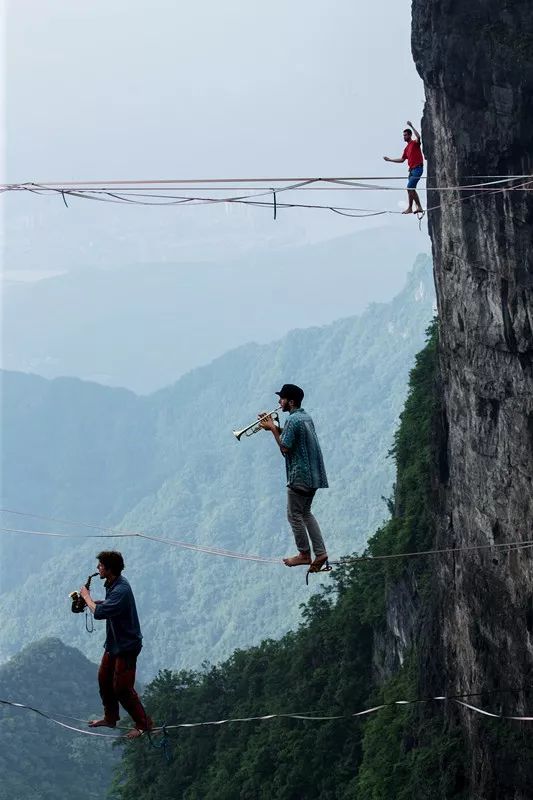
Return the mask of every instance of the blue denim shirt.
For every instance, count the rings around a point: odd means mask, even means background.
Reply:
[[[129,583],[125,577],[120,576],[109,586],[105,583],[106,593],[105,600],[97,602],[93,617],[98,620],[106,619],[106,639],[103,648],[112,655],[124,652],[140,651],[142,644],[142,636],[133,593]]]
[[[302,486],[314,489],[329,487],[322,454],[312,418],[304,409],[300,408],[291,411],[281,435],[281,444],[289,450],[285,455],[287,479],[288,485]]]

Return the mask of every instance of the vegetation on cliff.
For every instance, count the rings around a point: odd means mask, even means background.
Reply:
[[[3,374],[4,440],[0,455],[3,468],[3,506],[64,519],[97,522],[169,538],[280,558],[291,553],[292,542],[284,507],[284,466],[269,434],[238,443],[230,432],[252,420],[259,409],[276,405],[275,390],[289,378],[306,389],[305,407],[313,414],[323,449],[331,487],[315,499],[317,517],[329,535],[333,557],[362,547],[387,514],[380,495],[390,493],[394,467],[386,455],[405,399],[408,373],[431,315],[433,296],[431,263],[422,256],[409,276],[404,291],[390,303],[373,305],[362,316],[344,319],[326,327],[297,331],[270,345],[247,345],[183,377],[173,386],[147,397],[69,379],[49,381],[29,375]],[[142,680],[152,679],[160,667],[197,669],[205,658],[216,664],[238,648],[257,644],[266,637],[278,638],[300,621],[299,605],[309,598],[309,589],[286,568],[210,557],[153,542],[122,540],[127,575],[134,589],[146,644],[138,664]],[[94,540],[70,540],[9,534],[0,541],[0,658],[8,657],[30,641],[45,635],[60,636],[97,662],[104,636],[101,624],[93,637],[87,636],[82,620],[69,613],[68,592],[78,587],[94,569],[97,547]],[[6,526],[87,534],[87,528],[4,515],[1,523]],[[41,617],[34,615],[32,587],[38,584],[48,599],[48,613]],[[96,596],[101,597],[101,584],[94,582]]]
[[[0,706],[0,727],[2,738],[0,753],[0,800],[54,800],[72,797],[82,800],[101,800],[110,782],[110,775],[118,754],[109,741],[77,734],[58,726],[28,710]],[[76,714],[82,719],[88,719],[100,706],[96,681],[97,667],[75,649],[67,646],[57,639],[47,638],[31,644],[8,662],[0,666],[0,697],[36,707],[53,715]],[[62,717],[67,724],[80,725],[77,721]]]
[[[349,718],[350,713],[399,696],[410,697],[416,684],[416,653],[409,654],[399,672],[378,690],[374,677],[375,641],[385,630],[386,599],[391,588],[408,575],[424,595],[424,566],[420,561],[346,561],[333,573],[332,582],[305,605],[301,627],[278,641],[268,640],[246,651],[238,651],[221,666],[206,666],[203,672],[160,672],[144,694],[148,707],[158,722],[167,724],[286,712],[315,712],[319,715],[346,714],[347,719],[316,722],[289,720],[230,724],[212,728],[184,729],[175,734],[172,761],[167,765],[156,750],[143,746],[127,749],[112,793],[115,798],[207,800],[264,799],[375,800],[392,797],[390,786],[408,782],[406,775],[418,757],[409,744],[408,733],[417,709],[386,708],[367,723]],[[396,553],[427,547],[432,540],[431,491],[432,434],[436,393],[436,326],[432,326],[426,347],[418,356],[410,377],[409,394],[391,452],[398,469],[391,518],[370,540],[366,554]],[[415,771],[419,778],[435,765],[425,754]]]

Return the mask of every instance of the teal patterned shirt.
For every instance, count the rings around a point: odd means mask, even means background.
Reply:
[[[288,485],[304,486],[312,489],[327,488],[328,483],[322,454],[312,418],[302,407],[291,411],[281,435],[281,444],[289,450],[285,455],[287,478]]]

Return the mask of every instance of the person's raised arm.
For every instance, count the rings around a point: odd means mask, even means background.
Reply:
[[[414,135],[419,143],[421,142],[421,136],[419,132],[418,132],[410,121],[407,121],[407,125],[412,129]]]

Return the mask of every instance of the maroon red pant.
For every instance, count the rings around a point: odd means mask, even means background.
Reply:
[[[135,682],[137,653],[121,653],[114,655],[104,651],[98,674],[99,689],[105,712],[104,716],[107,721],[115,723],[120,719],[119,708],[119,702],[134,721],[136,727],[141,730],[151,729],[153,722],[147,715],[134,686]]]

